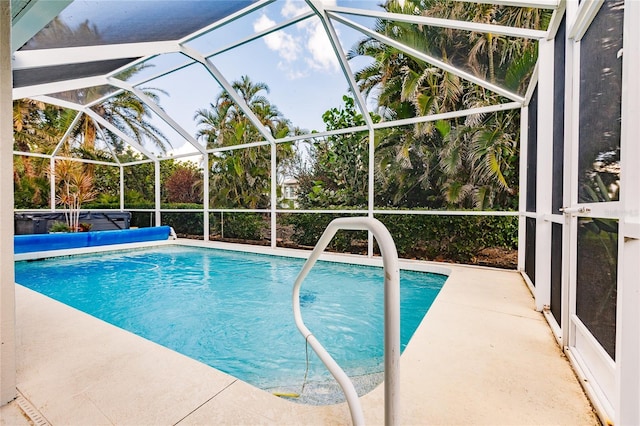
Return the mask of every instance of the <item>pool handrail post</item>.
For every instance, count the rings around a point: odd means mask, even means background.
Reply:
[[[301,316],[299,292],[302,283],[316,262],[338,230],[368,230],[376,237],[381,253],[383,262],[384,284],[384,347],[385,369],[384,373],[385,391],[385,425],[391,426],[399,423],[399,369],[400,347],[400,310],[399,267],[397,251],[393,240],[388,230],[379,220],[369,217],[335,218],[327,227],[305,263],[294,284],[293,293],[293,307],[295,323],[298,329],[340,385],[345,395],[351,413],[352,423],[356,425],[364,425],[364,418],[359,399],[352,382],[346,374],[305,325]]]

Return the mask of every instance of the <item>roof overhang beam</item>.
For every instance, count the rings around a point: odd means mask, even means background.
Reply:
[[[535,65],[530,81],[525,94],[525,101],[523,106],[528,106],[533,96],[533,94],[537,86],[538,81],[539,69],[539,58]]]
[[[316,15],[312,10],[307,12],[272,27],[254,34],[229,45],[203,55],[208,58],[225,52],[253,41],[277,31],[288,27]]]
[[[65,160],[84,163],[91,164],[111,166],[119,166],[119,164],[104,161],[87,159],[62,156],[54,156],[50,154],[46,154],[29,152],[17,151],[13,151],[13,154],[18,156],[33,157],[57,160]],[[151,162],[153,160],[146,160],[147,162]]]
[[[51,157],[55,160],[61,160],[78,162],[88,164],[100,165],[109,166],[120,166],[117,163],[98,160],[94,160],[90,159],[80,158],[64,156],[54,156],[56,157]]]
[[[101,126],[107,129],[135,149],[147,157],[155,161],[157,159],[155,155],[150,152],[140,144],[127,135],[113,124],[109,122],[94,111],[90,109],[85,109],[85,113]]]
[[[150,163],[153,163],[157,160],[153,159],[145,159],[143,160],[139,160],[122,163],[121,166],[132,166]]]
[[[368,126],[362,125],[363,126],[352,127],[321,132],[308,133],[300,135],[288,136],[277,140],[276,143],[283,143],[301,140],[317,139],[322,138],[338,135],[347,134],[366,131],[370,130]]]
[[[550,40],[554,39],[560,26],[566,10],[566,0],[561,0],[558,8],[553,11],[547,31],[548,35],[546,40]]]
[[[425,16],[411,15],[395,13],[388,13],[376,11],[342,7],[334,7],[326,10],[331,10],[331,12],[362,16],[386,20],[451,29],[464,30],[482,33],[491,33],[505,36],[529,38],[530,39],[542,39],[547,37],[547,31],[536,30],[475,22],[436,18]]]
[[[53,151],[51,155],[54,158],[62,148],[69,137],[71,135],[82,116],[82,112],[78,112],[72,122],[68,127],[63,136]]]
[[[569,30],[569,34],[568,38],[576,41],[580,41],[586,32],[593,20],[604,3],[605,0],[594,0],[589,2],[582,2],[578,8],[578,14],[574,20],[574,24]]]
[[[119,159],[105,135],[102,128],[101,127],[97,122],[93,121],[95,126],[97,130],[101,136],[111,155],[117,165],[121,166],[121,163]]]
[[[173,41],[163,41],[159,42],[115,44],[107,45],[89,46],[28,50],[15,52],[12,67],[15,70],[20,70],[53,66],[66,65],[77,63],[82,63],[139,57],[143,57],[175,52],[179,52],[179,46],[177,42]]]
[[[397,120],[385,122],[381,122],[374,124],[374,130],[391,127],[396,127],[427,122],[432,122],[440,120],[445,120],[479,114],[488,114],[496,112],[521,108],[522,104],[518,102],[512,102],[462,110],[453,111],[425,116],[409,118],[410,119]]]
[[[257,33],[226,46],[204,54],[201,56],[208,58],[223,53],[251,42],[284,28],[288,27],[315,15],[314,11],[309,11],[266,30]],[[193,60],[183,64],[170,68],[160,73],[147,77],[140,81],[136,82],[135,87],[143,84],[192,65],[199,61]],[[201,35],[214,28],[221,26],[221,22],[216,22],[206,31],[196,33]],[[133,62],[127,68],[137,64],[142,63],[150,58],[145,57]],[[194,38],[194,36],[190,36],[178,42],[181,45]],[[273,0],[259,2],[265,4],[273,2]],[[112,76],[123,69],[109,74]],[[241,15],[247,14],[245,10]],[[256,9],[256,7],[252,7],[251,10]],[[228,18],[225,22],[229,22]]]
[[[109,84],[107,79],[103,76],[96,76],[70,80],[62,81],[16,88],[13,89],[13,99],[31,98],[65,91],[83,89],[91,87]]]
[[[247,148],[253,148],[255,147],[271,145],[273,142],[264,140],[265,141],[259,141],[240,144],[236,145],[232,145],[208,149],[207,152],[213,154],[220,152],[232,151]]]

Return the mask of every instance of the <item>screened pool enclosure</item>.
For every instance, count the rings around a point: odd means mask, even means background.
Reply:
[[[373,216],[386,224],[407,257],[475,262],[479,254],[470,244],[518,248],[512,265],[521,272],[557,340],[570,360],[601,419],[620,424],[640,424],[640,181],[640,150],[635,136],[640,134],[640,84],[633,74],[640,64],[640,2],[619,0],[485,0],[481,1],[409,0],[370,1],[346,0],[168,1],[14,0],[1,2],[0,171],[2,271],[13,271],[13,216],[24,212],[59,212],[71,209],[131,212],[133,226],[171,225],[180,233],[204,239],[234,237],[258,240],[277,249],[293,234],[299,246],[313,246],[318,237],[309,230],[339,216]],[[2,404],[15,395],[15,357],[13,353],[13,273],[2,276]],[[359,252],[373,257],[378,252],[371,235],[359,234],[347,239],[362,242]]]

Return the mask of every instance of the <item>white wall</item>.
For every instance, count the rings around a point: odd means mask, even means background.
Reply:
[[[15,338],[15,299],[14,276],[13,247],[13,188],[12,91],[11,55],[10,35],[11,27],[10,1],[0,1],[0,272],[0,402],[2,406],[16,397]]]

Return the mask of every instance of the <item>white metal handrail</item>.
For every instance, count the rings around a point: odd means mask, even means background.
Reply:
[[[368,230],[373,234],[379,245],[383,261],[384,283],[384,359],[385,405],[385,424],[389,426],[398,424],[399,400],[400,319],[400,307],[399,268],[397,251],[393,240],[388,230],[379,220],[368,217],[336,218],[328,225],[311,254],[305,263],[295,282],[293,290],[293,309],[295,322],[298,329],[315,352],[340,385],[345,395],[351,413],[352,423],[356,425],[364,425],[364,418],[359,399],[352,382],[346,374],[305,325],[302,319],[300,307],[300,288],[303,281],[338,230]]]

